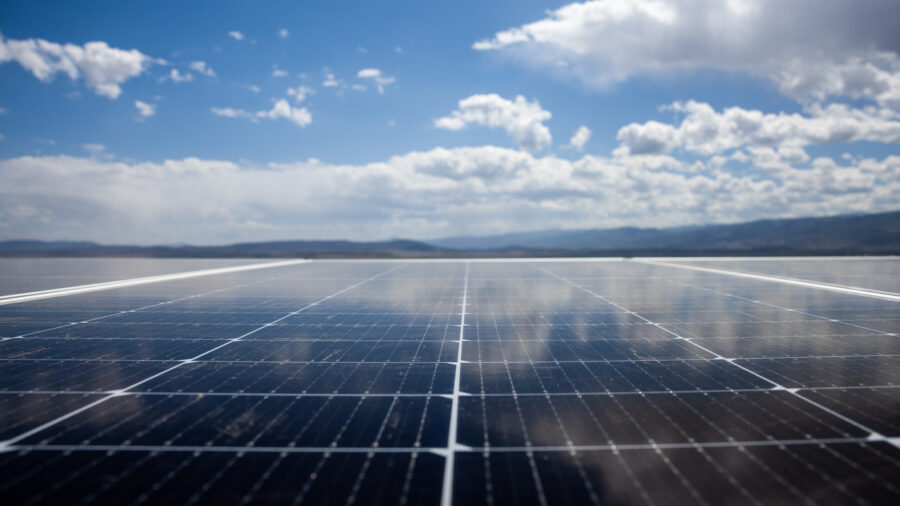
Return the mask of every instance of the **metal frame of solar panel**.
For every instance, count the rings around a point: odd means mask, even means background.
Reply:
[[[57,294],[0,306],[0,495],[7,504],[115,503],[298,504],[767,504],[771,503],[898,504],[900,490],[900,296],[892,291],[900,260],[880,260],[879,268],[842,259],[843,276],[835,276],[832,259],[765,264],[663,260],[503,261],[322,261],[269,265],[245,271],[230,264],[216,273]]]

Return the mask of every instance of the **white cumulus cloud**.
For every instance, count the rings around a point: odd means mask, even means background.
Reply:
[[[486,126],[492,128],[502,128],[524,149],[531,152],[538,151],[550,145],[552,141],[551,133],[543,123],[552,117],[551,113],[543,109],[537,101],[529,102],[522,96],[517,96],[511,101],[503,98],[496,94],[474,95],[459,101],[457,110],[453,111],[451,115],[434,120],[434,125],[438,128],[453,130],[460,130],[472,125]]]
[[[744,73],[770,79],[786,94],[804,101],[820,100],[828,96],[844,96],[873,99],[884,105],[900,108],[900,40],[896,37],[900,3],[893,0],[869,0],[862,2],[839,0],[598,0],[570,4],[548,13],[546,18],[496,33],[493,37],[477,41],[472,48],[483,51],[500,51],[527,64],[558,74],[574,77],[593,85],[605,86],[639,75],[661,75],[705,69]]]
[[[134,103],[139,115],[142,117],[149,117],[155,115],[156,109],[156,105],[151,104],[138,100],[137,99]]]
[[[295,99],[298,103],[304,101],[307,97],[315,92],[315,90],[309,87],[302,85],[286,89],[287,94]]]
[[[205,75],[209,77],[215,77],[216,73],[203,61],[194,61],[190,63],[189,68],[194,71],[200,74]]]
[[[691,101],[684,103],[676,103],[666,107],[683,115],[679,124],[668,124],[655,121],[628,124],[618,131],[620,146],[618,152],[632,155],[647,154],[665,154],[679,148],[692,153],[707,156],[746,146],[769,146],[792,151],[797,156],[804,146],[834,144],[864,141],[900,144],[900,116],[889,111],[874,108],[856,109],[843,104],[815,105],[808,108],[806,114],[768,113],[736,107],[727,108],[719,112],[707,103]]]
[[[66,74],[72,81],[82,78],[87,86],[97,94],[113,99],[117,98],[122,92],[120,85],[126,81],[139,75],[157,61],[135,49],[127,50],[110,47],[106,42],[100,41],[87,42],[83,45],[54,43],[41,39],[27,39],[21,40],[5,39],[0,34],[0,63],[15,61],[43,82],[50,82],[59,73]]]
[[[584,145],[591,139],[592,131],[588,127],[584,126],[580,126],[570,139],[569,145],[579,150],[583,150]]]
[[[262,117],[270,119],[276,119],[283,118],[292,122],[301,127],[311,124],[312,120],[312,116],[306,108],[297,108],[290,105],[287,100],[279,99],[270,110],[257,112],[257,117]]]
[[[160,79],[160,82],[167,80],[171,80],[171,81],[176,83],[189,82],[193,81],[194,77],[190,72],[182,73],[178,70],[173,68],[167,75]]]
[[[212,107],[211,112],[216,115],[231,118],[244,118],[256,122],[260,119],[268,119],[272,120],[281,119],[286,119],[301,127],[305,127],[312,123],[312,114],[304,107],[292,107],[286,99],[279,99],[273,105],[271,109],[254,112],[250,112],[243,109],[225,107],[225,108]]]
[[[236,40],[240,41],[244,40],[245,36],[242,32],[235,30],[233,30],[228,32],[228,36]]]
[[[357,78],[370,80],[375,83],[377,89],[380,94],[383,94],[385,87],[392,84],[396,81],[395,77],[384,75],[380,69],[374,68],[361,69],[357,74]]]

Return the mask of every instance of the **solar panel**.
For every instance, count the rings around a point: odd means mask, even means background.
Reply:
[[[791,278],[808,280],[809,286],[785,283],[764,269],[756,279],[727,274],[750,269],[756,264],[702,263],[724,273],[686,269],[669,261],[450,261],[321,261],[181,279],[0,305],[0,493],[9,503],[442,504],[898,503],[900,462],[900,305],[868,285],[851,294],[815,285],[838,281],[808,261]],[[866,276],[870,265],[841,260],[842,282]],[[878,260],[894,274],[900,260]]]
[[[742,259],[709,261],[699,260],[682,260],[677,263],[689,266],[700,266],[731,269],[831,283],[876,290],[900,293],[900,273],[895,267],[897,260],[892,257],[880,257],[854,258],[828,258],[811,260],[807,258],[793,259],[789,258],[767,259]]]
[[[223,268],[264,263],[258,260],[232,259],[165,259],[143,258],[81,258],[63,261],[45,258],[4,258],[0,268],[0,297],[13,294],[93,283],[109,282],[129,278],[169,274],[215,268]]]

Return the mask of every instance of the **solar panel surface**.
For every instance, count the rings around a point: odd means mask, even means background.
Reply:
[[[782,258],[774,259],[768,258],[720,260],[680,260],[672,263],[738,270],[762,274],[768,274],[883,291],[900,293],[900,270],[896,266],[898,262],[896,257],[853,258]]]
[[[0,296],[12,294],[109,281],[128,278],[167,274],[204,269],[261,263],[266,261],[247,259],[169,259],[135,258],[128,259],[112,258],[83,258],[62,260],[49,258],[4,258],[0,263]]]
[[[853,294],[633,260],[527,261],[324,261],[192,278],[0,305],[0,495],[10,504],[110,503],[319,504],[796,504],[897,504],[900,489],[900,303],[864,293]],[[833,281],[833,262],[808,260],[792,277]],[[841,260],[843,279],[876,278],[868,261]],[[898,276],[900,260],[877,260],[885,279]],[[51,272],[65,272],[63,260]],[[714,268],[735,268],[725,261]]]

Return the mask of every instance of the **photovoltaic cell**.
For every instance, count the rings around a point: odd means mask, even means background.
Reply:
[[[0,305],[0,495],[9,503],[404,504],[896,504],[900,499],[900,302],[727,274],[732,269],[869,288],[890,289],[872,270],[877,265],[886,281],[897,275],[900,260],[844,260],[683,262],[725,272],[687,270],[669,261],[321,261]],[[58,259],[30,272],[37,290],[64,279],[77,262]],[[15,279],[16,292],[33,289],[8,263],[0,266],[0,279]],[[105,279],[128,268],[120,259],[105,274],[96,262],[86,275]],[[132,278],[151,268],[141,263]]]

